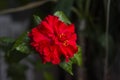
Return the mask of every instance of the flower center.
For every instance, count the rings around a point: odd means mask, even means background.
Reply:
[[[66,36],[63,32],[62,34],[59,34],[59,41],[63,43],[62,44],[65,46],[66,46],[70,45],[68,43],[68,39],[67,41]]]
[[[66,35],[62,33],[62,34],[59,35],[59,37],[60,39]]]
[[[63,43],[64,46],[68,46],[69,44],[68,45],[68,40],[65,40]]]

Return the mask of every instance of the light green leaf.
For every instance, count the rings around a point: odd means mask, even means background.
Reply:
[[[71,23],[64,13],[62,11],[58,11],[54,13],[54,15],[59,17],[60,20],[68,24],[70,24]]]
[[[32,52],[30,47],[28,46],[31,46],[26,43],[24,43],[20,44],[20,45],[16,47],[16,50],[21,52],[22,53],[30,54]]]

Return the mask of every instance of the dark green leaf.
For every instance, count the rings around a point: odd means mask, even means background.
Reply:
[[[54,13],[54,15],[59,17],[60,20],[68,24],[72,23],[69,21],[69,20],[62,11],[58,11]]]
[[[40,17],[35,15],[33,16],[34,18],[35,24],[38,25],[41,21]]]
[[[18,38],[15,42],[15,43],[12,48],[12,50],[16,49],[16,47],[17,47],[25,41],[29,40],[28,39],[28,32],[25,32],[19,37]]]
[[[21,52],[16,50],[17,49],[11,50],[11,46],[12,48],[15,42],[15,40],[10,38],[2,37],[4,38],[0,38],[0,47],[6,54],[5,53],[5,58],[6,62],[11,63],[16,63],[27,56],[27,54],[21,54]],[[16,44],[14,47],[17,46]]]
[[[31,47],[30,49],[29,45],[30,47],[29,42],[28,32],[26,32],[22,34],[15,42],[11,50],[11,51],[14,50],[20,51],[21,53],[25,53],[29,54],[31,51]]]
[[[1,37],[0,40],[0,49],[1,49],[6,52],[10,49],[12,44],[14,43],[14,39],[5,37]]]
[[[14,39],[6,37],[1,37],[0,39],[0,43],[11,43],[15,40]]]
[[[27,56],[29,55],[27,54],[20,54],[22,53],[16,50],[11,50],[13,51],[9,51],[9,55],[7,54],[6,53],[5,58],[6,62],[11,64],[12,63],[17,63],[21,60]]]

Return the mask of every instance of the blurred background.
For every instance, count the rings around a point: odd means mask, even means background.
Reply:
[[[52,64],[43,65],[38,55],[37,54],[25,55],[14,55],[15,57],[6,58],[7,51],[5,50],[9,49],[11,44],[5,43],[0,42],[0,44],[4,45],[4,50],[2,45],[1,47],[0,45],[0,80],[120,80],[120,21],[120,0],[111,0],[109,21],[108,36],[108,54],[106,57],[106,23],[107,5],[107,1],[109,0],[0,0],[0,37],[7,37],[8,42],[12,42],[13,41],[24,32],[30,29],[35,26],[33,15],[37,15],[41,17],[43,19],[46,15],[51,14],[58,10],[63,11],[70,20],[71,22],[75,24],[76,32],[78,36],[78,40],[77,42],[82,48],[82,50],[83,66],[80,67],[76,65],[73,65],[73,68],[74,76],[70,75],[58,66],[50,65]],[[24,58],[19,58],[22,56],[24,56]]]

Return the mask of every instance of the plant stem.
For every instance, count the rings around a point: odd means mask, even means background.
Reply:
[[[108,0],[107,4],[107,8],[106,19],[106,35],[105,33],[106,37],[106,53],[105,58],[104,71],[104,80],[107,80],[108,66],[108,60],[109,56],[108,58],[109,54],[109,39],[108,41],[109,35],[109,24],[110,10],[110,4],[111,0]]]
[[[55,1],[57,0],[42,0],[38,1],[29,3],[26,5],[14,8],[6,9],[2,11],[0,11],[0,15],[5,14],[7,14],[17,12],[23,11],[35,8],[44,4],[50,1],[56,2]]]

